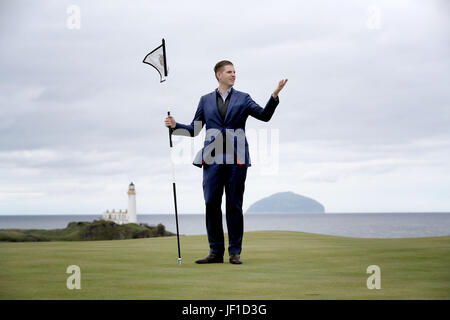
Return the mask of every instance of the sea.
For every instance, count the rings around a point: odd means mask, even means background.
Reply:
[[[450,236],[450,212],[437,212],[391,213],[334,213],[312,214],[279,213],[263,214],[249,213],[244,215],[244,228],[245,232],[252,231],[275,230],[304,232],[328,235],[363,238],[407,238],[445,236]],[[70,221],[93,221],[101,218],[101,215],[46,215],[0,215],[0,229],[54,229],[65,228]],[[180,235],[202,235],[206,234],[205,214],[178,214]],[[138,223],[144,223],[150,225],[164,224],[166,230],[176,233],[175,214],[137,214]],[[225,216],[223,214],[223,224],[224,232],[227,232]]]

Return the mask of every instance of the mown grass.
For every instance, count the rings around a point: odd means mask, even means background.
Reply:
[[[0,299],[450,299],[450,237],[440,237],[397,239],[376,239],[350,238],[284,231],[245,232],[242,255],[243,265],[222,264],[198,265],[193,262],[209,253],[206,236],[181,236],[183,264],[178,266],[176,237],[102,241],[0,243]],[[70,265],[78,265],[81,270],[81,290],[69,290],[66,286],[66,268]],[[368,290],[366,283],[368,276],[366,270],[369,265],[378,265],[381,269],[381,289]]]

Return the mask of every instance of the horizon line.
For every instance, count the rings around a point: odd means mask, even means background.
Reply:
[[[368,214],[391,213],[450,213],[450,211],[369,211],[365,212],[361,211],[347,212],[341,211],[339,212],[277,212],[250,212],[248,213],[244,212],[244,214],[252,214],[250,215],[259,214]],[[97,215],[102,217],[103,213],[25,213],[23,214],[19,213],[15,214],[7,213],[0,213],[0,216],[72,216],[70,215],[84,216],[82,215],[90,216]],[[174,215],[174,213],[137,213],[137,215]],[[203,215],[206,213],[192,212],[188,212],[184,213],[177,213],[180,215]]]

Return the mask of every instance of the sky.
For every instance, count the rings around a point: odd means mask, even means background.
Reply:
[[[164,121],[168,108],[177,122],[189,124],[192,120],[200,98],[218,87],[212,67],[220,60],[232,60],[236,71],[235,89],[249,94],[263,108],[280,79],[290,79],[279,95],[280,102],[271,120],[265,123],[249,116],[246,126],[252,164],[248,170],[243,205],[244,212],[255,201],[278,192],[290,191],[320,201],[327,213],[356,212],[450,212],[450,5],[448,1],[393,0],[241,1],[18,1],[7,0],[0,3],[0,215],[31,214],[101,214],[107,209],[126,209],[128,184],[132,181],[136,186],[138,214],[173,213],[171,160],[184,159],[175,163],[178,213],[204,213],[202,170],[192,165],[193,157],[203,143],[204,131],[197,137],[175,137],[172,157]],[[162,37],[166,40],[169,75],[166,82],[160,84],[158,72],[142,62],[146,54],[161,44]]]

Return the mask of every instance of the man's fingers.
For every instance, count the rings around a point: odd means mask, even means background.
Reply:
[[[279,84],[279,88],[282,89],[286,83],[287,83],[288,79],[284,79],[280,80]]]
[[[166,127],[171,127],[169,128],[175,127],[175,120],[172,116],[168,116],[166,117],[164,122]]]

